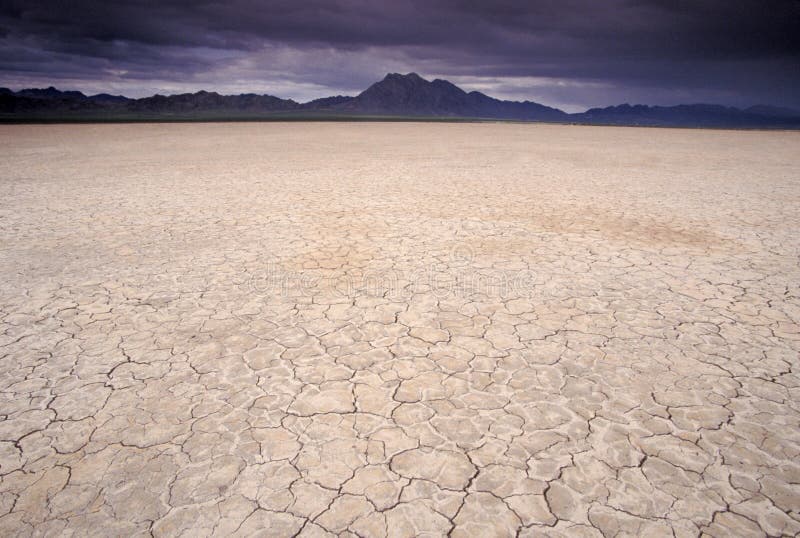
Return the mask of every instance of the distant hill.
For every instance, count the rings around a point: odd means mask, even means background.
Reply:
[[[392,115],[478,118],[550,121],[564,121],[568,116],[565,112],[536,103],[527,101],[523,102],[501,101],[477,92],[468,93],[448,81],[440,79],[429,81],[414,73],[404,75],[392,73],[387,75],[382,81],[377,82],[355,97],[331,104],[328,108],[345,112]]]
[[[756,114],[761,116],[772,117],[795,118],[800,117],[800,111],[788,108],[763,105],[757,105],[746,108],[745,112]]]
[[[697,104],[670,106],[671,107],[623,104],[604,108],[594,108],[582,113],[572,115],[573,120],[579,123],[613,125],[669,126],[674,127],[789,127],[800,128],[800,112],[769,107],[752,107],[744,110],[736,108],[709,104]]]
[[[160,95],[128,101],[123,105],[125,109],[133,112],[154,113],[178,113],[213,111],[248,111],[253,112],[297,110],[300,105],[292,100],[285,100],[269,95],[248,94],[232,95],[221,95],[215,92],[200,91],[196,93],[167,96]]]
[[[221,95],[215,92],[202,91],[168,96],[160,95],[136,99],[117,95],[101,94],[89,96],[77,91],[61,91],[53,87],[42,89],[26,89],[15,92],[7,88],[0,88],[0,121],[81,121],[170,119],[189,120],[216,119],[280,119],[384,117],[391,116],[402,118],[488,119],[605,125],[750,128],[781,128],[800,129],[800,111],[763,105],[742,109],[710,104],[694,104],[673,106],[623,105],[591,109],[581,113],[572,114],[531,101],[509,101],[496,99],[479,92],[467,92],[447,80],[437,79],[429,81],[415,73],[403,74],[391,73],[356,96],[330,96],[303,103],[264,94]]]

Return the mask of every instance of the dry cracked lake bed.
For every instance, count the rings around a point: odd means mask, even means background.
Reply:
[[[0,535],[7,536],[503,536],[793,536],[800,533],[800,141],[799,133],[645,129],[478,123],[220,123],[200,124],[1,126],[0,131]]]

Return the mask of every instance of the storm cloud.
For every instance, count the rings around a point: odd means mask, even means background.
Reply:
[[[390,1],[336,0],[291,1],[269,0],[125,2],[0,0],[0,85],[15,88],[52,85],[91,92],[110,92],[136,96],[208,89],[225,93],[256,92],[303,100],[331,94],[354,94],[390,72],[416,71],[424,76],[446,78],[469,90],[476,89],[500,98],[529,99],[570,110],[627,102],[658,104],[712,102],[740,106],[762,103],[800,108],[800,0],[617,0],[603,1],[554,0],[477,2],[465,0]]]

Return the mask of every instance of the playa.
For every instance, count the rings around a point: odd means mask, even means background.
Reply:
[[[296,123],[0,125],[0,534],[355,536],[772,536],[800,534],[800,132],[681,130],[487,123]]]

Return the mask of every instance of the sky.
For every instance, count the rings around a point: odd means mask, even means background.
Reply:
[[[737,106],[763,104],[800,108],[800,0],[378,0],[204,0],[72,1],[0,0],[0,85],[14,89],[51,86],[93,93],[107,92],[135,97],[206,90],[222,93],[264,93],[302,101],[329,95],[355,95],[390,72],[416,72],[427,78],[445,78],[467,90],[477,90],[502,99],[531,100],[572,112],[622,103],[671,104],[706,102]]]

